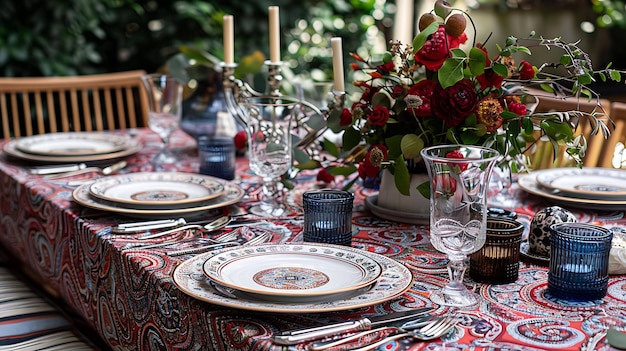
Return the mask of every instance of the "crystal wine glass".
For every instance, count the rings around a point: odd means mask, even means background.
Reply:
[[[447,254],[449,260],[448,267],[450,281],[443,289],[431,293],[430,300],[440,305],[468,308],[475,307],[479,301],[478,296],[467,289],[463,283],[464,274],[467,267],[468,255],[478,250],[484,245],[486,238],[487,204],[487,192],[492,171],[499,154],[496,150],[476,146],[454,145],[444,145],[425,148],[420,152],[426,164],[430,179],[430,241],[438,251]]]
[[[158,73],[143,75],[142,79],[148,95],[149,111],[149,126],[152,131],[159,135],[162,141],[160,150],[153,160],[156,165],[176,163],[177,159],[168,147],[169,140],[172,133],[179,128],[182,112],[182,101],[183,87],[174,77]]]
[[[287,102],[274,98],[249,98],[242,103],[248,126],[248,139],[249,150],[248,154],[250,169],[257,175],[263,177],[263,197],[260,204],[250,209],[251,212],[267,216],[283,216],[287,210],[279,184],[280,177],[292,167],[292,137],[291,133],[294,114],[298,105],[296,102]]]

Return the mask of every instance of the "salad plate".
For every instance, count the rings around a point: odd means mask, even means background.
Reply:
[[[586,199],[605,200],[626,200],[626,170],[603,168],[581,168],[570,167],[568,168],[560,168],[541,170],[533,172],[536,176],[537,183],[548,189],[558,190],[564,196]]]
[[[214,177],[194,173],[174,172],[141,172],[104,177],[92,183],[89,189],[90,194],[94,197],[126,207],[138,209],[163,209],[184,208],[194,204],[201,203],[219,196],[224,192],[224,181]]]
[[[71,132],[67,133],[53,133],[37,135],[16,139],[15,148],[25,153],[37,155],[69,157],[84,156],[107,154],[122,151],[128,147],[130,140],[128,137],[107,133],[85,132]]]
[[[203,266],[205,274],[212,280],[220,284],[245,292],[275,296],[321,296],[355,290],[373,283],[382,274],[382,267],[372,258],[358,251],[347,249],[343,246],[322,246],[306,243],[296,245],[272,245],[258,246],[251,250],[245,247],[235,248],[216,255],[208,259]]]

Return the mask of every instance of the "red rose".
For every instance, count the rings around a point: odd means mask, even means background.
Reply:
[[[500,88],[504,79],[505,78],[496,73],[491,69],[486,69],[482,75],[476,77],[481,86],[482,91],[487,88]]]
[[[435,71],[439,69],[443,64],[443,63],[449,56],[450,49],[457,48],[467,40],[467,35],[464,33],[457,37],[453,37],[446,34],[444,25],[440,25],[436,32],[432,34],[429,38],[415,55],[415,62],[424,65],[428,70]]]
[[[340,118],[340,125],[342,126],[346,126],[351,124],[352,122],[352,114],[350,110],[346,108],[344,108],[341,113]]]
[[[444,156],[447,158],[459,159],[463,159],[465,158],[463,154],[458,150],[454,150],[450,152],[449,152]],[[467,163],[459,163],[458,165],[461,171],[461,172],[466,170],[468,166]]]
[[[390,73],[395,67],[394,62],[390,62],[377,66],[377,70],[379,73],[386,74]]]
[[[334,182],[335,178],[332,174],[327,171],[326,169],[322,168],[318,173],[315,180],[320,181],[327,183],[329,183]]]
[[[426,79],[428,80],[423,80],[411,86],[405,99],[408,111],[419,117],[426,117],[431,115],[431,100],[434,87],[438,84],[434,81]]]
[[[527,108],[525,104],[520,103],[516,101],[509,101],[508,104],[508,111],[516,114],[520,116],[524,116],[527,112]]]
[[[399,85],[397,85],[393,87],[393,92],[392,90],[391,96],[394,98],[396,98],[402,95],[405,91],[404,87]]]
[[[435,196],[449,196],[453,195],[456,191],[457,185],[456,181],[450,174],[446,173],[447,174],[437,174],[432,181],[432,186],[435,192]]]
[[[440,85],[436,85],[432,95],[431,108],[434,115],[438,118],[444,120],[448,127],[454,127],[458,125],[474,112],[478,102],[477,100],[478,96],[471,81],[467,79],[463,79],[454,85],[443,90]]]
[[[382,106],[378,106],[374,107],[372,111],[367,115],[367,121],[371,124],[377,126],[383,127],[387,122],[389,118],[389,111],[386,107]]]
[[[535,73],[534,69],[530,63],[522,59],[519,71],[520,75],[520,78],[524,80],[529,80],[535,77]]]
[[[367,177],[376,177],[380,172],[382,166],[382,162],[387,159],[388,150],[384,145],[380,144],[375,145],[371,146],[366,155],[363,162],[359,164],[359,175],[363,180]]]
[[[237,150],[241,150],[247,148],[248,139],[247,138],[247,133],[244,131],[239,131],[234,137],[234,144]]]

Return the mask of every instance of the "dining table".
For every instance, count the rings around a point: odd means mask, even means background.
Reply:
[[[13,264],[34,272],[38,282],[53,290],[100,335],[113,350],[306,350],[310,342],[287,346],[274,344],[273,336],[287,331],[430,307],[435,315],[456,314],[459,323],[443,337],[427,341],[405,338],[384,344],[378,350],[611,350],[606,337],[609,328],[626,331],[626,275],[611,275],[607,294],[603,299],[589,302],[571,302],[552,298],[547,294],[548,268],[546,263],[522,257],[517,281],[505,284],[477,283],[466,273],[464,283],[481,297],[477,308],[455,310],[429,301],[430,293],[448,283],[447,258],[430,244],[428,225],[407,223],[375,216],[366,202],[380,190],[357,182],[349,189],[354,195],[352,222],[354,230],[352,250],[366,252],[398,263],[410,273],[406,288],[387,299],[353,303],[353,308],[338,308],[332,303],[282,304],[258,302],[218,296],[219,292],[203,293],[205,277],[201,271],[190,274],[187,289],[173,278],[183,268],[198,269],[213,252],[167,255],[171,248],[134,246],[141,234],[122,234],[111,231],[118,224],[150,219],[85,206],[74,199],[73,193],[82,179],[101,175],[89,174],[53,179],[29,173],[33,162],[17,159],[4,153],[0,159],[0,245],[16,260]],[[271,244],[296,245],[303,242],[302,194],[311,189],[342,188],[343,181],[327,183],[317,180],[315,171],[298,171],[284,201],[291,208],[281,216],[264,217],[249,210],[262,201],[262,179],[250,171],[245,154],[238,156],[236,178],[232,182],[243,189],[244,194],[237,203],[207,211],[206,218],[224,215],[258,221],[252,225],[272,233]],[[128,165],[115,174],[129,174],[156,171],[151,159],[159,150],[160,138],[148,129],[110,131],[114,135],[125,135],[140,141],[143,147],[125,158]],[[199,165],[195,140],[179,130],[172,135],[169,146],[178,156],[178,162],[164,166],[163,171],[198,173]],[[526,228],[525,237],[535,212],[554,204],[548,199],[525,192],[513,183],[507,192],[514,205],[509,209]],[[602,210],[580,207],[567,208],[581,221],[609,227],[626,227],[626,208]]]

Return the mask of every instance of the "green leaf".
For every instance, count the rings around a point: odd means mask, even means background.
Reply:
[[[319,168],[323,166],[317,161],[313,160],[309,160],[307,161],[302,163],[298,163],[293,166],[296,168],[306,170],[318,169]]]
[[[470,71],[472,75],[477,76],[483,74],[485,69],[486,57],[485,53],[481,50],[474,47],[470,50],[469,57],[469,63],[468,63]]]
[[[401,143],[401,147],[402,153],[405,159],[414,159],[420,156],[420,152],[424,147],[424,142],[420,137],[415,134],[407,134],[402,137]]]
[[[498,63],[494,63],[492,68],[495,73],[503,77],[507,77],[508,75],[508,70],[506,66],[502,64]]]
[[[391,102],[390,98],[387,94],[378,92],[372,98],[372,106],[383,106],[389,108],[390,108],[391,104]]]
[[[464,78],[463,69],[463,64],[464,60],[456,58],[448,58],[444,63],[438,72],[438,79],[443,89],[453,86]]]
[[[571,140],[573,136],[573,132],[571,128],[568,124],[550,120],[545,120],[540,123],[541,127],[549,138],[556,141],[563,140],[567,141]]]
[[[570,55],[566,54],[565,54],[563,55],[562,55],[559,61],[560,64],[565,65],[570,65],[572,62]]]
[[[323,142],[323,146],[324,150],[334,157],[338,157],[339,155],[339,149],[335,143],[331,141],[326,138],[324,138]]]
[[[514,119],[521,117],[520,116],[516,114],[509,111],[503,111],[501,114],[502,118],[506,121]]]
[[[388,150],[388,158],[390,159],[394,159],[402,155],[403,152],[402,147],[402,143],[403,135],[396,135],[385,139],[385,145],[387,146]]]
[[[426,181],[418,185],[416,188],[422,196],[429,199],[430,197],[430,190],[431,192],[430,185],[430,181]]]
[[[529,118],[524,118],[522,119],[522,123],[524,130],[524,132],[529,135],[531,135],[532,134],[534,129],[534,125],[531,119]]]
[[[435,21],[428,26],[423,30],[414,38],[413,43],[413,53],[415,53],[421,49],[424,44],[427,40],[429,36],[436,32],[439,26],[439,24]]]
[[[332,109],[330,114],[327,118],[326,122],[326,126],[332,130],[333,132],[338,133],[345,129],[347,129],[343,126],[341,126],[340,122],[340,118],[342,111],[342,109]],[[347,128],[350,129],[354,129],[352,128]]]
[[[357,169],[355,166],[351,165],[349,166],[340,166],[328,168],[328,172],[336,176],[336,175],[349,176],[353,174]]]
[[[348,128],[348,129],[344,131],[342,138],[342,143],[343,145],[345,150],[350,150],[356,146],[361,142],[361,133],[353,128]]]
[[[394,182],[398,191],[402,194],[406,196],[410,196],[410,175],[404,159],[401,155],[400,157],[396,158],[395,161]]]
[[[610,70],[609,73],[612,80],[617,82],[621,82],[621,74],[619,71],[615,70]]]
[[[588,74],[581,74],[583,75],[579,75],[577,78],[578,83],[582,85],[587,85],[592,83],[593,81],[592,77]]]

